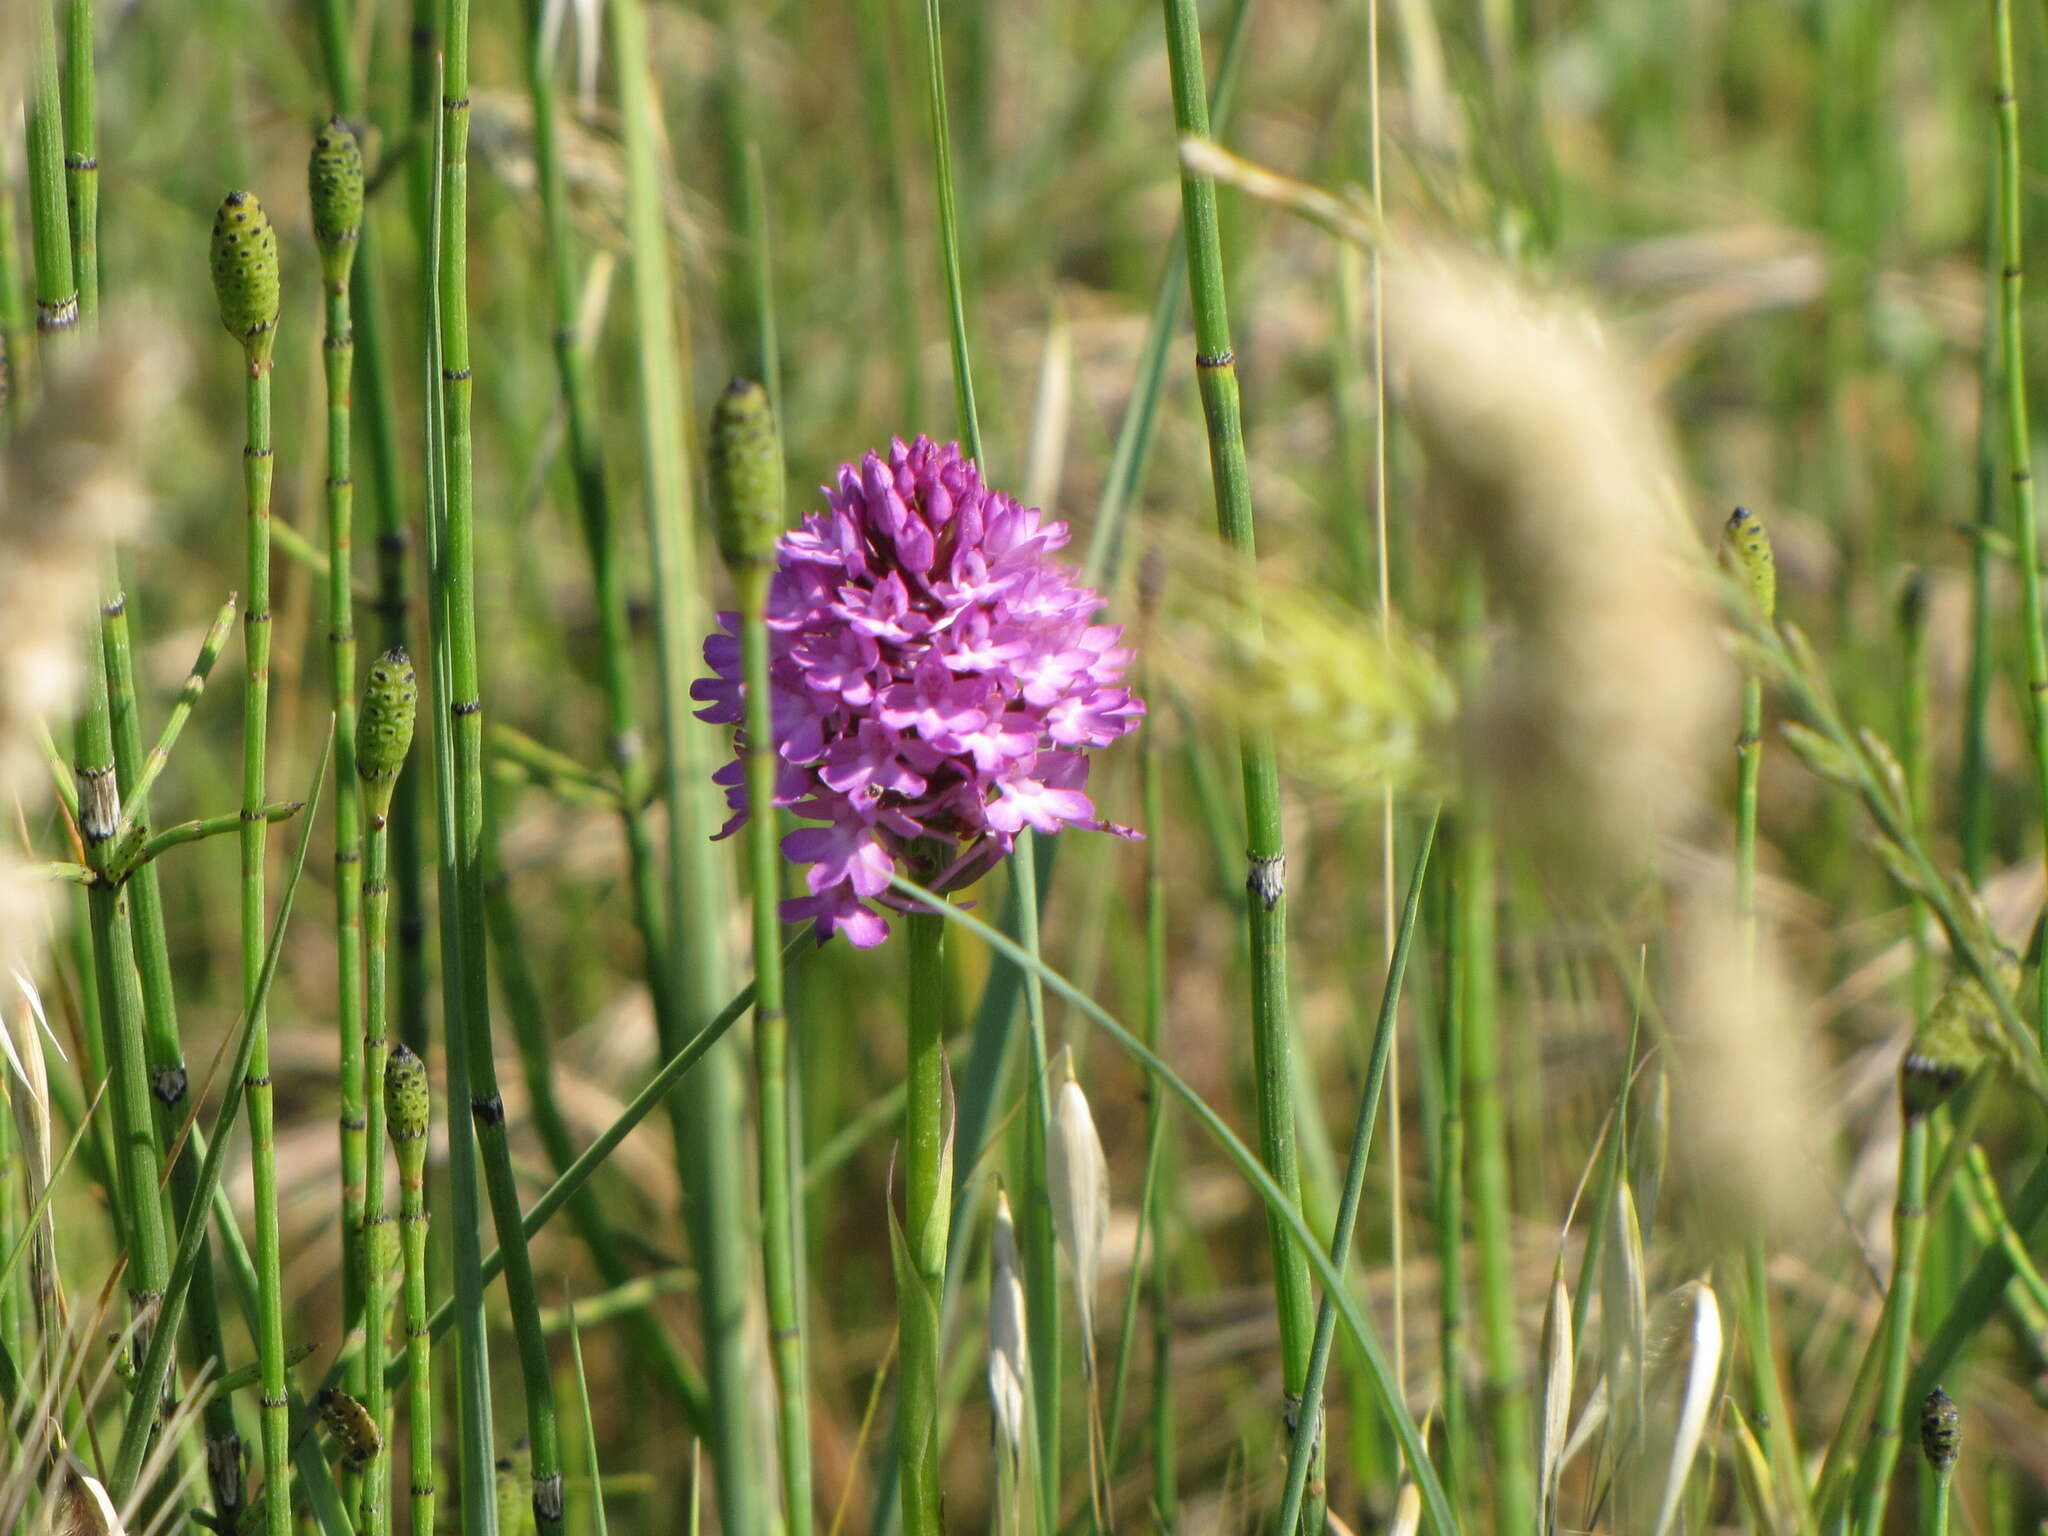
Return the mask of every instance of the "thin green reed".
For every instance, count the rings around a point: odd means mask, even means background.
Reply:
[[[334,806],[335,920],[337,967],[336,1011],[339,1036],[339,1125],[342,1192],[342,1282],[344,1330],[360,1326],[369,1264],[365,1251],[364,1204],[369,1152],[379,1142],[369,1135],[362,1018],[363,805],[356,779],[356,643],[353,620],[351,386],[354,355],[350,284],[363,217],[363,157],[354,132],[337,116],[317,133],[309,166],[309,193],[324,294],[323,364],[326,393],[326,525],[329,687],[335,721],[337,778]],[[366,1376],[359,1362],[346,1376],[349,1394],[364,1399]]]
[[[1765,1446],[1775,1481],[1788,1497],[1802,1533],[1812,1531],[1812,1516],[1793,1425],[1777,1366],[1770,1307],[1768,1264],[1762,1236],[1753,1232],[1745,1243],[1741,1283],[1735,1288],[1750,1371],[1754,1416],[1763,1425]],[[1752,671],[1744,676],[1741,723],[1736,741],[1737,761],[1735,878],[1737,914],[1749,973],[1744,984],[1753,987],[1758,941],[1758,919],[1755,889],[1758,798],[1762,755],[1763,701],[1762,679]],[[1760,620],[1768,626],[1775,619],[1776,575],[1772,545],[1762,521],[1746,508],[1736,508],[1725,525],[1724,544],[1744,578]]]
[[[2022,173],[2010,0],[1991,0],[1996,76],[1995,102],[1999,153],[1999,191],[1997,213],[1999,234],[2001,351],[2005,384],[2006,446],[2021,589],[2029,692],[2028,703],[2040,814],[2048,824],[2048,633],[2044,635],[2039,544],[2031,464],[2031,438],[2026,390],[2022,300],[2023,294]],[[2048,965],[2037,967],[2036,1028],[2048,1032]]]
[[[793,1162],[788,1018],[780,953],[782,940],[779,900],[782,866],[775,798],[779,756],[774,729],[767,608],[785,505],[783,452],[768,393],[761,385],[736,379],[716,405],[708,450],[716,539],[736,587],[745,689],[745,770],[749,808],[746,847],[752,898],[760,1199],[767,1306],[777,1389],[784,1516],[790,1536],[810,1536],[813,1514],[808,1396],[799,1271],[804,1242],[803,1203]]]
[[[427,1297],[427,1255],[428,1215],[425,1193],[425,1168],[431,1111],[429,1079],[425,1064],[401,1041],[388,1057],[384,1083],[386,1118],[400,1171],[400,1235],[403,1258],[403,1325],[407,1341],[405,1360],[408,1370],[409,1509],[413,1536],[432,1536],[436,1493],[433,1436],[434,1404]]]
[[[34,26],[32,71],[27,108],[28,169],[38,334],[48,337],[75,330],[79,317],[79,299],[62,168],[63,118],[52,0],[30,0]]]
[[[391,372],[384,341],[386,324],[376,240],[378,222],[366,202],[361,215],[349,295],[350,333],[358,356],[352,376],[363,392],[361,415],[371,504],[375,520],[376,588],[370,605],[379,618],[379,643],[383,649],[411,647],[407,601],[409,536],[406,526]],[[424,774],[417,770],[404,773],[395,792],[390,818],[400,953],[399,1016],[407,1039],[424,1049],[426,988],[420,842]],[[323,66],[335,115],[356,129],[362,108],[358,83],[348,52],[350,17],[345,0],[319,0],[317,16]],[[424,221],[432,135],[430,118],[427,133],[415,134],[405,155],[416,220]],[[426,98],[431,104],[432,28],[428,28]],[[373,1099],[378,1089],[371,1078],[365,1092]],[[372,1141],[367,1156],[378,1156]],[[420,0],[431,10],[435,0]]]
[[[246,510],[245,646],[240,907],[243,990],[252,1042],[248,1081],[257,1240],[262,1447],[266,1489],[265,1522],[269,1536],[288,1536],[290,1528],[290,1477],[283,1325],[282,1271],[268,1023],[258,983],[263,964],[264,923],[265,783],[271,629],[270,592],[271,368],[281,298],[276,235],[261,204],[252,192],[230,192],[216,215],[212,241],[213,277],[223,325],[244,349],[246,437],[243,453]]]
[[[148,826],[147,787],[199,696],[214,663],[232,633],[236,604],[231,597],[210,628],[194,666],[182,686],[160,744],[146,759],[142,750],[127,601],[118,592],[104,609],[101,632],[108,681],[116,781],[124,787],[118,845],[129,827]],[[153,859],[143,862],[127,880],[135,958],[141,985],[146,1058],[160,1144],[169,1147],[183,1126],[189,1079],[179,1032],[158,870]],[[195,1374],[224,1370],[221,1318],[212,1265],[212,1243],[198,1198],[198,1160],[178,1157],[169,1169],[173,1216],[179,1226],[196,1221],[200,1228],[198,1257],[188,1297],[187,1367]],[[207,1471],[216,1513],[231,1522],[243,1502],[242,1448],[231,1398],[217,1391],[208,1397],[203,1413]]]
[[[1287,994],[1285,864],[1277,762],[1270,734],[1254,727],[1244,732],[1240,752],[1247,835],[1247,922],[1252,966],[1251,999],[1255,1079],[1261,1156],[1286,1200],[1299,1207],[1300,1183],[1291,1092],[1292,1037]],[[1260,627],[1253,516],[1242,420],[1231,342],[1214,180],[1182,166],[1181,181],[1189,280],[1195,318],[1196,364],[1209,442],[1219,535],[1239,563],[1236,623],[1255,641]],[[1290,1401],[1298,1397],[1307,1374],[1313,1329],[1307,1259],[1291,1245],[1278,1213],[1269,1212],[1269,1231],[1282,1349],[1282,1386]],[[1198,16],[1194,0],[1163,0],[1176,129],[1182,135],[1208,136],[1209,127]],[[1319,1461],[1310,1475],[1321,1482]]]
[[[1379,1104],[1389,1070],[1403,982],[1438,822],[1432,815],[1417,849],[1389,960],[1364,1093],[1361,1098],[1330,1247],[1330,1262],[1341,1274],[1347,1263],[1369,1158]],[[1278,1531],[1296,1530],[1303,1511],[1310,1465],[1322,1436],[1322,1389],[1335,1334],[1336,1310],[1327,1294],[1319,1306],[1310,1360],[1291,1445]]]
[[[365,966],[364,1017],[360,1068],[366,1089],[364,1132],[368,1157],[361,1232],[361,1303],[364,1333],[361,1371],[363,1405],[380,1428],[386,1424],[384,1375],[386,1245],[381,1239],[390,1219],[386,1207],[384,1164],[388,1046],[389,815],[393,793],[404,767],[416,725],[418,689],[412,662],[401,648],[385,652],[369,669],[361,711],[352,717],[358,735],[348,754],[368,828],[363,879]],[[388,1497],[390,1456],[387,1450],[373,1457],[363,1476],[361,1521],[365,1536],[382,1536],[389,1528]],[[403,1160],[413,1149],[394,1129]]]
[[[891,1233],[898,1246],[895,1269],[899,1303],[898,1456],[904,1536],[940,1536],[943,1526],[939,1477],[940,1445],[939,1400],[941,1385],[939,1303],[943,1288],[950,1204],[950,1149],[944,1123],[945,919],[932,911],[918,911],[905,918],[908,953],[908,1056],[903,1154],[906,1220],[899,1238],[891,1210]]]
[[[671,1008],[656,1010],[661,1049],[671,1057],[686,1045],[687,1034],[712,1019],[727,993],[727,963],[713,916],[727,908],[726,881],[707,838],[715,819],[710,807],[711,737],[692,717],[693,648],[705,629],[685,443],[687,312],[677,304],[662,183],[659,110],[641,0],[615,0],[609,9],[628,186],[627,223],[631,251],[649,542],[654,581],[659,709],[664,751],[661,791],[668,805],[668,945],[676,969]],[[691,1244],[698,1266],[720,1525],[731,1536],[759,1536],[768,1528],[758,1469],[764,1464],[750,1406],[755,1366],[746,1324],[751,1271],[744,1170],[729,1150],[743,1142],[743,1104],[735,1049],[714,1051],[669,1105]]]
[[[106,1053],[127,1260],[126,1283],[138,1320],[132,1347],[138,1361],[148,1348],[152,1311],[161,1303],[169,1272],[169,1239],[158,1189],[161,1162],[150,1105],[140,981],[134,965],[129,892],[115,860],[120,807],[104,652],[93,646],[85,709],[78,725],[75,771],[79,795],[79,828],[95,878],[87,890],[94,972]],[[138,1397],[132,1411],[143,1417],[156,1417],[161,1404]]]
[[[592,580],[600,635],[599,658],[608,732],[608,752],[619,793],[619,814],[627,850],[632,917],[641,942],[642,962],[657,1018],[672,1020],[676,1002],[668,970],[647,761],[636,696],[632,639],[613,507],[603,456],[589,345],[576,331],[575,265],[555,114],[555,60],[546,48],[539,5],[526,6],[528,83],[534,123],[534,152],[542,211],[554,359],[566,417],[568,465]],[[642,1309],[630,1321],[641,1358],[691,1420],[701,1427],[705,1416],[702,1383],[656,1315]],[[544,1029],[529,1033],[516,1006],[513,1011],[537,1126],[557,1174],[573,1160],[565,1129],[557,1136]],[[593,1201],[584,1200],[574,1212],[580,1232],[608,1286],[626,1281],[630,1269]],[[488,902],[496,932],[502,899],[494,892]],[[501,962],[513,964],[507,945],[499,943]]]
[[[467,0],[450,0],[446,12],[441,148],[440,259],[437,274],[445,493],[445,545],[438,577],[445,618],[446,711],[453,740],[455,811],[454,883],[443,899],[453,903],[461,979],[459,1024],[467,1036],[470,1111],[494,1225],[507,1258],[505,1275],[525,1399],[531,1462],[532,1504],[538,1530],[545,1536],[560,1531],[563,1512],[559,1433],[553,1388],[497,1081],[491,1024],[484,894],[484,790],[483,715],[476,616],[475,527],[471,421],[473,386],[467,303],[467,151],[469,124],[469,13]]]
[[[92,0],[67,0],[65,54],[62,87],[65,144],[64,167],[74,270],[78,286],[81,322],[90,328],[99,310],[98,176],[94,42],[94,13]]]
[[[495,1469],[489,1354],[487,1350],[477,1177],[477,1147],[471,1119],[458,1110],[471,1098],[469,1030],[456,1025],[464,1016],[464,970],[458,961],[461,935],[453,900],[439,903],[443,1013],[446,1022],[446,1086],[453,1295],[448,1305],[457,1330],[456,1369],[457,1490],[467,1536],[490,1532]],[[449,673],[449,620],[443,571],[446,561],[448,502],[441,320],[442,219],[444,114],[430,113],[433,147],[426,222],[429,278],[425,389],[428,419],[426,553],[430,576],[427,586],[434,730],[432,739],[438,883],[445,893],[456,885],[456,776],[450,717],[443,712],[453,695]]]
[[[1035,1463],[1039,1484],[1034,1506],[1041,1536],[1050,1536],[1060,1505],[1060,1406],[1062,1369],[1058,1264],[1046,1172],[1050,1114],[1043,987],[1034,969],[1023,972],[1027,1027],[1027,1102],[1020,1187],[1022,1253],[1034,1414],[1040,1451]],[[986,475],[985,452],[976,405],[961,266],[961,235],[955,194],[939,0],[925,0],[922,12],[927,118],[930,137],[957,420],[968,455]],[[1020,833],[1010,862],[1020,945],[1033,957],[1040,953],[1036,834],[1027,829]],[[938,1258],[943,1272],[945,1255],[943,1234]],[[905,1334],[906,1366],[910,1341]]]

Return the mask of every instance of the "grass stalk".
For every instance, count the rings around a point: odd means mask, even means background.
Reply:
[[[1247,835],[1247,921],[1252,967],[1251,1008],[1261,1156],[1286,1200],[1299,1207],[1300,1185],[1291,1090],[1292,1031],[1287,994],[1285,866],[1277,762],[1270,734],[1257,728],[1245,731],[1240,748]],[[1240,564],[1237,622],[1255,646],[1260,629],[1252,504],[1226,297],[1214,181],[1183,166],[1181,180],[1189,281],[1195,319],[1197,369],[1210,450],[1219,535]],[[1289,1242],[1277,1212],[1269,1212],[1269,1231],[1281,1336],[1283,1389],[1292,1406],[1305,1384],[1313,1331],[1307,1260]],[[1210,130],[1197,10],[1192,0],[1163,0],[1176,129],[1180,135],[1206,136]],[[1319,1506],[1310,1508],[1311,1531],[1321,1527]],[[1319,1464],[1309,1474],[1320,1482]]]
[[[66,39],[62,89],[64,124],[64,169],[74,272],[78,287],[80,319],[85,326],[92,327],[99,309],[98,192],[94,15],[92,0],[66,0]]]
[[[388,1126],[400,1172],[400,1234],[403,1270],[402,1310],[408,1385],[409,1507],[412,1536],[432,1536],[435,1518],[434,1400],[427,1298],[427,1243],[429,1216],[426,1203],[425,1170],[431,1114],[429,1079],[424,1063],[401,1042],[389,1054],[383,1088]],[[381,835],[373,835],[373,848]]]
[[[63,116],[52,0],[33,0],[32,70],[27,108],[28,168],[37,332],[47,338],[76,330],[80,307],[63,170]]]
[[[347,757],[368,824],[362,886],[365,955],[363,1031],[359,1066],[366,1092],[364,1132],[368,1157],[360,1234],[362,1349],[360,1370],[363,1406],[380,1429],[387,1423],[384,1366],[386,1331],[386,1245],[382,1238],[389,1224],[384,1177],[384,1141],[387,1130],[390,864],[389,814],[392,795],[403,770],[416,723],[418,690],[411,661],[402,650],[387,651],[370,669],[361,713],[352,716],[361,733]],[[383,1536],[389,1528],[390,1452],[386,1446],[363,1469],[360,1511],[364,1536]],[[410,1123],[391,1133],[400,1150],[401,1179],[420,1176],[421,1170],[403,1165],[423,1151],[421,1127]],[[400,1228],[401,1246],[415,1223]],[[419,1106],[408,1102],[408,1115]]]
[[[1893,1468],[1899,1454],[1917,1294],[1919,1263],[1926,1230],[1928,1115],[1908,1104],[1901,1139],[1898,1190],[1893,1213],[1894,1251],[1891,1275],[1882,1316],[1880,1382],[1877,1407],[1870,1426],[1870,1443],[1858,1472],[1853,1523],[1857,1536],[1880,1536]],[[1911,1091],[1905,1083],[1910,1069],[1902,1071],[1902,1101]]]
[[[686,314],[676,304],[663,190],[659,110],[641,0],[616,0],[608,7],[628,183],[627,220],[637,324],[641,436],[646,463],[647,519],[655,589],[658,677],[664,768],[660,786],[668,805],[668,944],[676,971],[673,1008],[656,1014],[663,1052],[673,1057],[714,1016],[726,996],[726,963],[710,914],[727,909],[722,877],[707,839],[712,827],[709,736],[693,719],[688,690],[695,670],[692,649],[706,628],[691,528],[691,486],[680,423],[691,418],[685,403]],[[755,1366],[746,1323],[752,1245],[741,1165],[729,1153],[743,1138],[741,1091],[735,1050],[717,1050],[669,1104],[691,1242],[698,1268],[720,1527],[731,1536],[759,1536],[765,1531],[760,1454],[750,1406]]]
[[[1402,985],[1437,827],[1433,816],[1415,854],[1386,976],[1365,1088],[1356,1122],[1330,1248],[1331,1265],[1341,1274],[1345,1267],[1361,1199],[1379,1104],[1389,1071]],[[1322,1388],[1336,1329],[1336,1308],[1327,1294],[1319,1307],[1301,1407],[1295,1420],[1278,1531],[1297,1530],[1307,1496],[1308,1477],[1322,1434]]]
[[[1464,1149],[1465,1133],[1462,1075],[1467,936],[1464,927],[1462,825],[1451,830],[1453,861],[1451,880],[1440,885],[1445,939],[1438,1047],[1441,1101],[1436,1130],[1433,1201],[1439,1269],[1439,1371],[1443,1421],[1443,1476],[1450,1497],[1463,1507],[1470,1464],[1470,1425],[1466,1390],[1468,1343],[1466,1276]]]
[[[2039,543],[2031,464],[2031,439],[2026,388],[2022,306],[2024,277],[2021,193],[2022,177],[2019,117],[2015,75],[2011,0],[1991,0],[1996,76],[1995,99],[1999,154],[1999,195],[1997,201],[2000,268],[2000,325],[2005,405],[2006,447],[2020,582],[2028,685],[2028,720],[2031,727],[2039,810],[2048,823],[2048,632],[2044,634]],[[2048,1033],[2048,964],[2037,968],[2036,1028]]]
[[[907,1251],[897,1266],[901,1369],[899,1373],[898,1454],[904,1536],[938,1536],[943,1529],[939,1487],[941,1361],[938,1305],[944,1284],[950,1197],[946,1116],[944,917],[925,910],[907,917],[909,1046],[904,1139],[905,1189],[904,1245]]]
[[[463,993],[469,977],[459,959],[462,935],[452,891],[457,884],[456,774],[451,715],[442,714],[452,697],[448,562],[448,459],[440,315],[444,250],[441,210],[446,166],[441,142],[447,114],[432,113],[432,173],[428,190],[428,312],[425,393],[428,420],[426,554],[434,734],[433,753],[439,916],[443,1018],[448,1021],[445,1055],[453,1297],[447,1307],[457,1332],[455,1399],[457,1486],[464,1536],[488,1536],[495,1497],[495,1453],[489,1359],[484,1311],[484,1279],[474,1118],[454,1108],[471,1101],[470,1030],[457,1026],[465,1017]]]
[[[458,943],[454,959],[461,972],[459,1025],[468,1037],[469,1105],[487,1197],[502,1251],[526,1410],[534,1516],[540,1536],[554,1536],[562,1527],[563,1504],[559,1425],[530,1256],[527,1250],[496,1074],[489,991],[484,894],[485,779],[482,699],[476,615],[475,538],[471,413],[474,388],[467,297],[469,74],[469,11],[467,0],[451,0],[446,9],[439,204],[438,323],[445,488],[445,545],[438,577],[445,617],[445,701],[454,758],[455,817],[454,882],[443,901],[452,900]]]
[[[243,997],[251,1039],[248,1088],[259,1284],[258,1350],[262,1381],[260,1407],[265,1481],[265,1526],[270,1536],[288,1536],[291,1522],[287,1407],[283,1326],[282,1263],[266,996],[259,990],[265,938],[265,790],[271,634],[270,585],[270,503],[274,464],[271,437],[271,373],[280,291],[275,233],[259,201],[249,192],[233,192],[224,200],[213,227],[212,268],[223,324],[244,350],[246,432],[243,454],[245,506],[244,711],[240,872],[240,921]]]
[[[159,875],[152,859],[145,859],[126,881],[136,964],[142,992],[145,1053],[160,1145],[170,1146],[182,1126],[189,1083],[177,1016]],[[118,592],[103,611],[101,633],[108,683],[116,782],[124,786],[121,824],[148,825],[145,762],[160,762],[170,749],[163,744],[146,760],[142,753],[127,600]],[[194,1375],[226,1369],[221,1324],[205,1210],[198,1200],[198,1161],[180,1156],[169,1167],[173,1219],[180,1228],[195,1221],[202,1230],[188,1298],[187,1367]],[[231,1399],[216,1391],[202,1410],[208,1477],[216,1515],[231,1522],[243,1501],[242,1447]],[[164,735],[170,739],[204,687],[206,675],[231,630],[235,604],[230,600],[208,634],[198,662],[186,680]]]
[[[752,894],[759,1180],[766,1296],[777,1396],[784,1516],[790,1536],[809,1536],[813,1515],[809,1414],[799,1270],[803,1243],[803,1202],[793,1158],[788,1016],[781,959],[780,887],[782,866],[776,800],[780,758],[774,729],[768,603],[785,503],[783,455],[770,396],[761,385],[735,379],[714,412],[710,453],[715,527],[737,593],[745,704],[744,771],[750,812],[744,842]]]
[[[351,397],[354,351],[350,284],[362,223],[362,154],[352,131],[338,116],[319,131],[309,175],[314,227],[321,262],[324,303],[323,365],[326,396],[326,472],[325,489],[329,687],[335,722],[337,773],[334,803],[336,1018],[339,1040],[339,1128],[342,1189],[342,1282],[344,1330],[362,1326],[371,1264],[365,1249],[365,1185],[373,1146],[381,1169],[381,1140],[370,1137],[364,1054],[363,971],[363,809],[356,764],[356,641],[353,615]],[[349,1369],[347,1391],[364,1401],[367,1377],[360,1362]]]
[[[161,1303],[170,1267],[169,1238],[158,1188],[161,1171],[147,1076],[141,985],[135,966],[129,891],[108,861],[120,812],[104,649],[93,646],[86,706],[78,728],[76,771],[80,800],[79,825],[96,878],[88,890],[94,976],[105,1042],[116,1155],[116,1176],[120,1186],[129,1295],[138,1320],[129,1345],[137,1362],[146,1353],[153,1324],[152,1313]],[[154,1400],[138,1398],[133,1411],[144,1417],[155,1418],[161,1406]]]
[[[1998,522],[1999,413],[1996,409],[2001,377],[2002,318],[1999,301],[2003,286],[1999,271],[2000,232],[1994,220],[1986,230],[1986,299],[1978,373],[1978,424],[1974,486],[1975,516],[1970,552],[1969,658],[1965,689],[1957,790],[1961,869],[1973,886],[1980,885],[1985,875],[1989,832],[1989,781],[1988,724],[1996,646],[1992,583],[1995,557],[1992,545]],[[1992,166],[1992,202],[2001,195],[1999,167],[1995,155]]]

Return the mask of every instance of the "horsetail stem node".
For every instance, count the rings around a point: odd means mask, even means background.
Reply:
[[[211,240],[211,268],[222,324],[244,347],[252,372],[267,367],[273,348],[281,294],[276,231],[256,194],[240,190],[227,193],[216,216]]]
[[[357,768],[364,787],[365,807],[373,829],[381,829],[386,821],[394,787],[403,768],[413,737],[417,716],[418,686],[414,666],[403,646],[386,650],[369,668],[358,717],[356,744]]]
[[[347,282],[359,240],[364,208],[364,166],[360,143],[352,129],[339,117],[333,117],[318,131],[309,165],[308,183],[313,226],[326,283],[332,286]]]

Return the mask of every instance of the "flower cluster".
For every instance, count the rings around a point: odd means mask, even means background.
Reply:
[[[958,447],[921,438],[841,467],[826,506],[780,540],[768,601],[774,730],[779,756],[776,803],[813,822],[784,838],[784,853],[807,869],[808,897],[784,904],[785,918],[817,920],[821,938],[842,930],[857,948],[882,943],[889,927],[869,901],[888,901],[889,880],[898,867],[938,890],[964,886],[1009,852],[1025,826],[1050,834],[1067,825],[1134,835],[1099,818],[1084,791],[1089,751],[1136,729],[1145,705],[1118,682],[1129,659],[1118,628],[1090,622],[1102,601],[1050,557],[1068,541],[1066,527],[988,487]],[[725,612],[703,650],[712,674],[692,687],[707,722],[739,725],[744,713],[737,617]],[[718,771],[734,814],[719,836],[735,832],[749,812],[741,760]]]

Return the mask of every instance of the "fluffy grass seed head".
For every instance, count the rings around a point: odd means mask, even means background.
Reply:
[[[1734,674],[1718,627],[1702,550],[1679,505],[1677,464],[1645,385],[1612,350],[1593,316],[1535,296],[1504,272],[1421,236],[1388,243],[1384,261],[1387,364],[1463,545],[1483,558],[1497,634],[1476,695],[1461,702],[1469,774],[1495,792],[1504,831],[1543,856],[1550,871],[1579,879],[1637,873],[1702,805],[1734,701]]]
[[[841,466],[822,508],[778,540],[767,605],[774,731],[779,759],[776,804],[813,823],[783,838],[783,853],[806,868],[808,896],[783,904],[786,920],[816,920],[821,940],[841,930],[857,948],[883,943],[889,926],[869,902],[892,903],[891,878],[899,870],[940,891],[965,886],[1010,852],[1019,833],[1076,827],[1136,835],[1101,818],[1085,791],[1091,752],[1136,729],[1146,708],[1120,681],[1131,657],[1117,627],[1092,622],[1102,600],[1051,557],[1068,539],[1067,528],[988,486],[958,446],[920,438]],[[739,726],[744,714],[737,614],[725,613],[703,650],[712,674],[691,688],[707,722]],[[737,831],[749,810],[740,740],[733,760],[716,773],[734,813],[719,836]]]
[[[369,668],[357,719],[356,755],[357,771],[364,787],[365,808],[374,828],[381,828],[388,813],[391,797],[411,745],[416,725],[418,689],[415,669],[404,647],[393,647],[382,654]]]
[[[358,243],[364,208],[364,163],[359,139],[347,123],[337,115],[324,124],[316,135],[308,169],[309,194],[314,234],[320,254],[325,282],[332,288],[347,283]]]
[[[242,344],[253,369],[269,364],[282,299],[276,232],[256,194],[238,190],[226,195],[217,213],[212,232],[211,267],[222,325]]]
[[[784,479],[782,450],[768,394],[759,383],[735,377],[714,408],[709,448],[709,465],[716,535],[721,555],[730,568],[761,567],[774,563],[777,540],[783,530]]]

